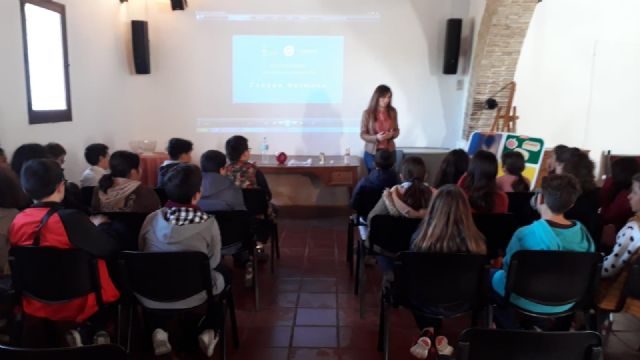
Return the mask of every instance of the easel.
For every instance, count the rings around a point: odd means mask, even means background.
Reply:
[[[501,132],[516,133],[516,122],[519,118],[516,113],[516,107],[512,106],[515,93],[516,89],[516,81],[512,81],[505,85],[495,94],[499,93],[506,88],[510,86],[510,91],[506,107],[499,106],[497,109],[495,118],[491,127],[491,132]]]

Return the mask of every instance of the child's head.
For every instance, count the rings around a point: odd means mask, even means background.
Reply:
[[[140,162],[140,157],[135,153],[129,151],[121,150],[113,153],[109,159],[109,166],[110,172],[102,177],[99,181],[99,189],[105,193],[114,185],[114,178],[127,178],[133,180],[140,180],[141,175]]]
[[[616,194],[620,191],[625,190],[630,190],[632,183],[632,179],[636,174],[640,172],[640,164],[635,157],[621,157],[612,162],[611,167],[611,174]]]
[[[191,153],[193,149],[193,143],[189,140],[178,138],[171,138],[168,143],[167,150],[170,158],[175,161],[179,161],[185,163],[191,162]]]
[[[511,152],[506,152],[502,154],[502,163],[503,169],[506,174],[517,176],[523,172],[525,168],[525,160],[523,155],[518,151],[509,151]]]
[[[547,171],[550,173],[554,173],[555,171],[556,166],[558,157],[562,157],[562,153],[569,149],[569,147],[565,145],[559,144],[553,148],[553,150],[550,154],[550,156],[546,164]]]
[[[480,150],[472,157],[463,186],[463,189],[467,192],[471,206],[478,212],[492,212],[495,206],[496,180],[498,169],[498,164],[496,156],[492,152]]]
[[[227,162],[226,156],[222,152],[215,150],[208,150],[202,154],[200,160],[200,164],[202,172],[207,173],[207,172],[218,173],[224,172],[224,168]]]
[[[415,210],[426,209],[430,202],[432,195],[432,190],[423,183],[427,175],[426,166],[422,158],[415,156],[407,156],[402,163],[402,168],[400,176],[403,182],[411,182],[411,184],[404,192],[402,196],[402,201]]]
[[[97,166],[105,170],[109,168],[109,148],[104,144],[99,143],[95,143],[86,147],[84,154],[85,159],[89,164],[93,166]]]
[[[33,200],[40,201],[46,200],[47,201],[62,202],[65,192],[65,184],[63,172],[60,164],[53,160],[49,159],[34,159],[26,162],[22,168],[20,177],[22,188]]]
[[[586,153],[579,151],[576,147],[576,150],[570,150],[566,159],[561,166],[561,172],[559,173],[572,175],[577,179],[581,189],[581,191],[586,192],[590,191],[596,188],[594,169],[595,171],[595,164]]]
[[[164,188],[166,192],[168,200],[180,204],[196,204],[200,197],[202,178],[201,170],[196,165],[190,164],[179,164],[170,170],[166,178],[165,184]]]
[[[543,177],[541,184],[541,194],[535,199],[538,210],[544,217],[547,208],[551,214],[558,215],[562,215],[572,207],[581,192],[580,186],[576,178],[570,175],[562,174],[554,174]]]
[[[428,209],[427,215],[418,230],[414,250],[444,253],[467,252],[482,254],[486,253],[486,248],[483,236],[476,227],[472,217],[470,205],[464,192],[457,186],[449,184],[440,188],[434,196]]]
[[[250,155],[248,143],[248,140],[244,137],[240,135],[236,135],[231,137],[226,141],[225,148],[226,154],[230,162],[245,161],[249,159]]]
[[[58,162],[61,166],[65,164],[66,151],[64,147],[58,143],[50,142],[44,146],[48,158]]]
[[[441,163],[435,185],[438,188],[447,184],[456,184],[462,176],[468,169],[469,163],[469,156],[466,151],[459,149],[453,149],[444,158]]]
[[[20,146],[15,150],[12,156],[11,163],[11,167],[16,175],[20,176],[22,167],[27,161],[34,159],[42,159],[47,158],[47,154],[44,146],[40,144],[34,143],[28,143]]]
[[[385,149],[383,149],[376,152],[374,160],[376,167],[382,170],[387,170],[392,168],[395,163],[395,153]]]

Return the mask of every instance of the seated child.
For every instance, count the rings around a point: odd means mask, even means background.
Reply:
[[[202,154],[200,161],[202,172],[202,193],[198,205],[202,210],[209,212],[220,211],[246,210],[241,189],[236,186],[233,181],[226,176],[226,155],[216,150],[209,150]]]
[[[525,169],[525,160],[523,155],[517,151],[503,152],[502,159],[502,165],[504,174],[496,179],[497,186],[498,190],[505,192],[530,192],[530,184],[527,178],[526,178],[521,174]]]
[[[224,290],[225,280],[222,274],[218,271],[221,258],[221,240],[219,228],[215,218],[202,211],[196,204],[200,198],[200,186],[202,182],[202,176],[199,168],[191,164],[178,164],[166,176],[165,189],[167,193],[168,201],[163,208],[152,213],[146,218],[141,230],[139,240],[139,248],[146,252],[197,251],[204,253],[209,257],[213,287],[213,294],[218,294]],[[211,357],[219,337],[223,317],[219,306],[211,304],[207,310],[207,314],[200,326],[199,343],[202,351],[207,357]],[[207,296],[204,291],[196,296],[170,303],[158,302],[138,296],[142,304],[146,307],[156,309],[188,309],[201,305],[207,301]],[[166,331],[161,328],[165,325],[160,323],[153,325],[154,331],[152,337],[155,355],[170,353],[171,348]]]
[[[375,159],[375,169],[371,171],[368,175],[360,180],[354,189],[351,201],[351,208],[355,210],[358,214],[367,215],[376,203],[368,203],[369,198],[375,196],[376,200],[380,198],[383,190],[390,188],[398,184],[398,175],[393,168],[395,160],[395,152],[384,149],[376,152]]]
[[[109,149],[105,144],[95,143],[86,147],[84,154],[85,159],[90,166],[90,167],[85,170],[80,180],[80,187],[93,187],[98,186],[99,181],[109,168]]]
[[[164,186],[165,177],[172,168],[181,163],[191,163],[191,153],[193,149],[193,144],[191,141],[179,138],[171,138],[168,143],[167,149],[170,159],[163,162],[158,171],[157,188],[163,188]]]

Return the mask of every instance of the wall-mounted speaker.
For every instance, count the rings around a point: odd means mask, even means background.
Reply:
[[[149,49],[148,26],[147,21],[136,20],[132,20],[131,24],[132,26],[132,41],[134,65],[136,74],[150,74],[150,53]]]
[[[458,18],[451,18],[447,20],[445,42],[443,74],[457,74],[458,63],[460,52],[460,48],[462,24],[462,19]]]
[[[187,6],[187,0],[171,0],[172,11],[173,10],[184,10]]]

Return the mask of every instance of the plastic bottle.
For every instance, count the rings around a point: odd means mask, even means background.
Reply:
[[[261,146],[261,163],[263,164],[267,164],[268,162],[268,156],[269,146],[267,141],[267,137],[263,137],[263,140]]]
[[[344,158],[344,163],[346,164],[350,164],[350,157],[351,153],[350,151],[350,147],[347,147],[345,151]]]

